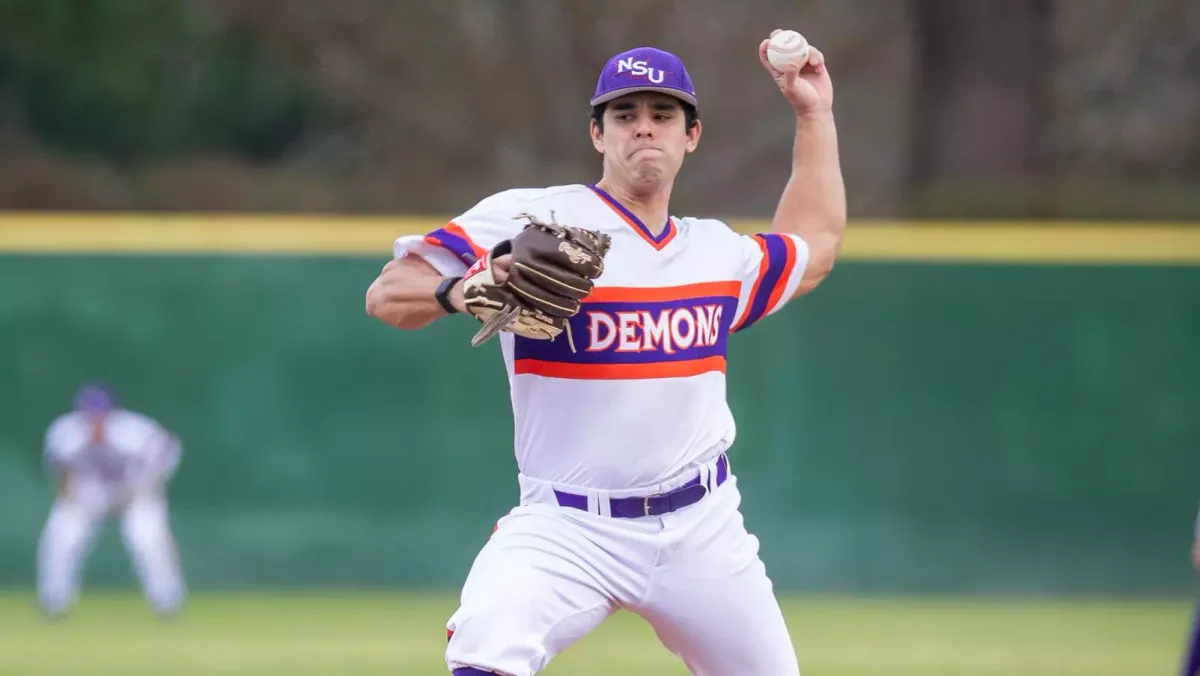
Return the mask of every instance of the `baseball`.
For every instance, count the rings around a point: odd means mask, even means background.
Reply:
[[[809,45],[806,39],[800,33],[790,30],[784,30],[771,37],[767,49],[767,58],[772,67],[781,72],[796,72],[802,69],[807,63],[809,55]]]

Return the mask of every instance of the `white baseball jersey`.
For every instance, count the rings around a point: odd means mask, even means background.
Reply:
[[[776,233],[743,236],[718,220],[672,217],[657,236],[613,198],[594,186],[567,185],[538,189],[514,189],[490,196],[445,226],[425,236],[405,236],[394,241],[394,256],[419,255],[445,275],[460,275],[494,245],[517,234],[527,222],[522,213],[604,232],[613,238],[602,276],[569,325],[576,351],[572,352],[565,334],[552,341],[529,339],[502,332],[500,339],[509,377],[514,418],[516,459],[520,473],[544,481],[603,489],[634,488],[659,483],[693,464],[709,461],[733,444],[736,426],[726,400],[726,351],[728,334],[743,330],[780,309],[798,287],[808,260],[808,246],[799,237]]]
[[[73,411],[60,416],[48,428],[45,439],[45,457],[48,465],[66,472],[72,480],[119,490],[142,484],[152,483],[169,476],[175,469],[180,459],[181,449],[177,438],[150,417],[118,408],[106,416],[100,429],[95,429],[88,414]]]

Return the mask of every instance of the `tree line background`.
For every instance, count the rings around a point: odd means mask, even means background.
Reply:
[[[800,30],[827,54],[836,89],[836,110],[852,216],[870,218],[1008,218],[1196,219],[1200,204],[1200,3],[1183,0],[743,0],[612,0],[602,3],[541,0],[338,0],[0,0],[0,209],[165,210],[452,214],[506,187],[592,181],[600,164],[586,137],[587,102],[602,64],[611,53],[645,43],[682,55],[699,89],[704,136],[678,183],[673,212],[752,217],[770,215],[787,174],[791,128],[787,107],[757,62],[756,43],[776,26]]]

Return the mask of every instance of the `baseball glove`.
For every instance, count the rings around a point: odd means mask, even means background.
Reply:
[[[603,273],[603,260],[610,246],[610,237],[602,233],[557,223],[552,212],[548,223],[530,214],[516,216],[530,221],[521,232],[511,239],[500,242],[469,270],[463,282],[464,301],[467,311],[484,324],[471,341],[476,347],[503,330],[532,339],[553,340],[566,329],[572,352],[574,348],[567,320],[580,310],[580,301],[593,290],[593,281]],[[503,255],[512,255],[509,273],[504,282],[496,282],[492,262]]]

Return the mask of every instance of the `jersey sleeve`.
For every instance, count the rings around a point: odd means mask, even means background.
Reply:
[[[182,445],[179,439],[175,434],[160,426],[156,426],[152,434],[148,437],[141,450],[143,454],[143,478],[152,483],[160,483],[169,480],[175,473],[179,465],[182,454]]]
[[[181,457],[182,447],[176,435],[157,421],[143,414],[127,411],[123,411],[118,422],[117,429],[123,452],[127,454],[130,464],[126,479],[132,485],[150,485],[163,482],[171,477],[177,468]]]
[[[739,275],[741,283],[741,290],[735,319],[731,331],[736,332],[745,329],[782,308],[788,302],[800,283],[809,259],[809,249],[804,240],[797,236],[783,233],[761,233],[739,236],[738,250],[740,255]]]
[[[521,210],[508,191],[490,196],[445,225],[424,235],[403,236],[396,239],[393,246],[393,258],[399,258],[409,255],[419,255],[443,275],[460,275],[498,243],[515,235],[523,225],[516,217]]]

